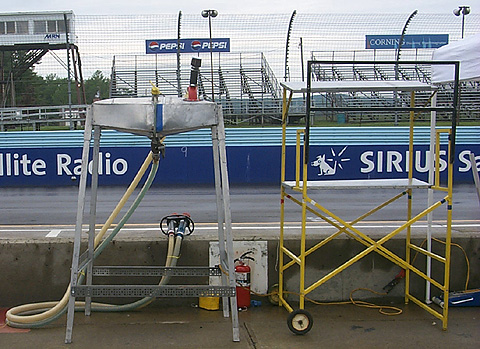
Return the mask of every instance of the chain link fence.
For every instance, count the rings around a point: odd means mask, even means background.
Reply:
[[[0,13],[0,69],[2,107],[29,107],[47,105],[90,104],[94,99],[118,96],[144,96],[150,93],[151,82],[157,85],[164,94],[181,96],[187,90],[191,56],[202,58],[199,87],[201,98],[210,99],[212,95],[222,104],[227,121],[232,124],[277,123],[280,116],[281,94],[279,85],[280,81],[300,81],[305,79],[304,65],[308,59],[395,60],[398,51],[394,49],[366,49],[366,35],[400,35],[410,14],[318,14],[304,13],[248,15],[220,14],[211,20],[212,37],[230,39],[230,52],[214,53],[210,63],[210,53],[146,54],[146,40],[209,39],[209,19],[197,14],[119,15],[72,15],[67,18],[59,12],[53,20],[47,12],[43,18],[36,17],[36,28],[42,28],[42,38],[57,39],[58,46],[47,49],[41,46],[15,46],[25,34],[14,32],[25,29],[25,18],[12,18]],[[426,14],[418,13],[409,24],[405,34],[448,34],[450,43],[461,38],[461,19],[451,14]],[[474,101],[479,99],[479,83],[467,83],[462,87],[462,96],[467,103],[459,118],[479,119],[479,110]],[[431,58],[433,48],[402,48],[400,60],[427,60]],[[480,28],[480,15],[472,13],[465,18],[465,37],[477,33]],[[64,32],[69,31],[69,47],[73,49],[68,50]],[[213,91],[210,71],[213,67]],[[424,78],[429,79],[428,69]]]

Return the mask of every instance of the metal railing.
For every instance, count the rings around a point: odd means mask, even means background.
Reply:
[[[10,129],[21,130],[31,130],[35,131],[39,130],[43,127],[49,126],[62,127],[67,127],[70,129],[75,129],[83,123],[88,105],[63,105],[59,106],[22,107],[0,108],[0,131],[6,131]]]
[[[374,52],[362,51],[343,51],[339,53],[331,52],[312,52],[312,59],[318,59],[318,57],[337,57],[344,58],[348,56],[353,57],[351,65],[340,67],[334,64],[314,66],[313,79],[317,81],[346,80],[395,80],[398,71],[398,80],[419,81],[426,83],[431,83],[431,64],[421,64],[418,59],[421,55],[415,54],[413,61],[420,63],[407,68],[401,60],[395,69],[388,68],[378,60],[367,59],[371,64],[367,66],[363,66],[356,64],[362,58],[380,58]],[[353,107],[366,101],[372,105],[378,104],[383,105],[398,103],[404,103],[405,96],[401,94],[371,92],[367,94],[362,93],[350,94],[344,94],[333,100],[327,95],[322,103]],[[464,121],[480,120],[480,82],[474,81],[460,82],[460,102],[458,119]],[[368,122],[387,121],[391,119],[391,113],[371,115],[366,119],[362,113],[351,112],[346,115],[347,120],[351,122]],[[450,103],[453,87],[451,83],[438,86],[437,105],[446,107]],[[417,93],[417,100],[425,102],[429,99],[429,93]],[[449,117],[440,113],[437,117],[440,121]],[[408,120],[408,115],[403,118]]]
[[[252,124],[264,124],[279,123],[281,115],[281,94],[280,84],[263,53],[245,54],[226,53],[221,55],[218,62],[214,62],[214,78],[213,82],[215,98],[222,106],[226,123],[231,124],[247,123]],[[174,57],[144,56],[115,56],[112,67],[110,97],[142,97],[150,95],[151,83],[155,84],[164,95],[181,95],[185,94],[188,78],[190,72],[189,57],[181,57],[182,62],[179,68]],[[210,101],[212,94],[212,84],[210,72],[210,64],[209,60],[203,60],[199,77],[199,97]],[[177,83],[177,72],[179,72],[183,86]]]

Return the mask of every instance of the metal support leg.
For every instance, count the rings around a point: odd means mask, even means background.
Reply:
[[[280,216],[280,236],[278,249],[279,259],[278,263],[279,267],[279,286],[278,290],[279,306],[285,306],[290,312],[293,310],[285,301],[283,297],[284,279],[284,258],[284,234],[285,212],[285,189],[282,184],[281,185]],[[286,129],[288,118],[288,109],[293,95],[291,92],[287,103],[287,92],[285,88],[283,89],[282,108],[282,132],[281,165],[281,183],[285,181],[286,149]]]
[[[409,300],[410,292],[410,265],[411,261],[410,257],[411,253],[411,225],[408,225],[406,232],[406,237],[405,241],[406,245],[405,258],[406,263],[405,274],[405,304],[408,304]],[[413,161],[414,149],[413,145],[414,139],[414,127],[415,113],[412,111],[410,111],[409,116],[409,133],[408,174],[408,180],[411,185],[413,178],[413,170],[414,166]],[[407,189],[407,221],[410,221],[412,217],[412,188]],[[411,91],[410,96],[410,107],[414,108],[415,104],[415,91]]]
[[[219,149],[220,165],[220,169],[222,184],[222,190],[224,213],[227,257],[228,261],[229,284],[231,287],[235,287],[235,271],[233,259],[233,247],[232,228],[231,213],[229,189],[229,185],[226,154],[225,137],[225,132],[223,120],[223,115],[220,109],[217,131]],[[239,341],[240,339],[239,333],[237,301],[236,296],[230,298],[230,300],[232,319],[233,341]]]
[[[99,157],[99,149],[101,133],[101,128],[95,125],[94,130],[93,156],[91,189],[90,200],[90,217],[89,226],[88,249],[88,258],[86,278],[86,285],[91,286],[92,284],[93,265],[94,253],[95,226],[96,220],[96,211],[97,199],[98,179]],[[85,315],[90,317],[91,311],[91,297],[85,297]]]
[[[211,128],[212,136],[213,155],[214,165],[215,186],[216,196],[216,200],[218,223],[218,229],[219,251],[221,266],[228,270],[228,257],[225,248],[225,242],[224,225],[225,221],[224,214],[224,209],[221,185],[222,187],[220,168],[220,163],[218,141],[218,132],[217,125]],[[229,310],[228,297],[223,297],[222,301],[224,317],[229,317]],[[228,285],[226,276],[223,272],[221,278],[223,286]]]
[[[472,173],[474,179],[474,183],[476,188],[477,195],[480,203],[480,184],[479,171],[478,171],[476,162],[475,155],[474,153],[470,152],[469,157],[471,163],[471,167]]]
[[[83,151],[82,154],[82,160],[78,199],[77,204],[77,212],[75,233],[73,251],[71,274],[71,279],[69,291],[77,285],[78,275],[78,271],[82,230],[83,216],[85,204],[86,186],[88,170],[88,165],[89,153],[92,130],[92,115],[88,111],[85,125]],[[65,343],[71,343],[73,327],[75,302],[75,297],[71,292],[70,295],[68,305],[66,334]]]
[[[434,163],[435,155],[435,149],[436,145],[435,143],[436,115],[436,111],[431,111],[430,138],[430,142],[429,147],[430,155],[431,156],[427,157],[428,161],[428,181],[430,185],[434,185],[435,181],[435,167]],[[432,252],[432,232],[433,212],[430,212],[427,216],[427,230],[426,243],[428,252]],[[431,283],[426,279],[425,300],[425,304],[431,304]],[[432,258],[427,255],[426,258],[426,276],[431,277],[432,262]],[[429,187],[427,195],[427,204],[429,208],[434,204],[433,198],[434,190]],[[437,95],[436,92],[432,98],[432,107],[436,107]]]

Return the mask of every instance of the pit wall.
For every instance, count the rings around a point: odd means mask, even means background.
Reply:
[[[0,263],[2,267],[2,281],[0,285],[0,307],[7,307],[26,303],[61,299],[69,282],[73,242],[60,239],[55,242],[24,240],[4,242],[0,243]],[[371,253],[309,294],[310,298],[322,301],[348,300],[351,291],[359,287],[368,288],[380,292],[400,272],[400,268],[376,253]],[[159,238],[141,241],[131,239],[117,240],[107,248],[101,256],[95,261],[95,265],[150,266],[164,266],[167,249],[167,240]],[[362,250],[363,247],[351,239],[333,240],[328,247],[323,247],[307,258],[306,285],[310,285]],[[209,266],[209,243],[208,239],[194,238],[183,241],[181,257],[177,265],[192,266]],[[451,270],[456,272],[450,273],[451,291],[464,291],[467,274],[467,265],[462,251],[453,245],[452,250]],[[478,259],[480,254],[480,234],[470,233],[457,237],[452,240],[463,247],[471,263]],[[268,251],[268,286],[278,282],[277,259],[278,237],[267,241]],[[128,279],[95,278],[93,283],[156,284],[160,280],[156,278],[132,278]],[[285,272],[285,286],[288,291],[298,292],[299,275],[298,268],[294,266]],[[411,293],[420,299],[424,299],[425,282],[417,277],[411,277]],[[391,239],[386,246],[400,256],[404,256],[405,244],[404,239]],[[208,278],[199,279],[173,278],[170,284],[208,284]],[[469,289],[480,287],[480,270],[471,269],[470,275]],[[404,293],[404,281],[400,282],[388,295],[392,300],[400,300]],[[286,240],[285,246],[293,251],[298,251],[300,247],[300,240]],[[443,277],[443,269],[434,266],[432,274],[435,279],[441,281]],[[413,264],[424,271],[425,258],[419,256]],[[359,299],[372,298],[374,294],[360,293],[354,296]],[[307,240],[307,247],[319,241]],[[439,294],[432,287],[432,296]],[[175,299],[170,298],[162,301],[175,302]],[[416,245],[422,243],[415,240]]]

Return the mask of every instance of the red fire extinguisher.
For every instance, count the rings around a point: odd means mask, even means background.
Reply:
[[[245,264],[245,260],[250,260],[254,261],[254,258],[247,255],[254,252],[252,251],[248,251],[243,254],[237,259],[235,259],[236,264],[235,267],[236,281],[237,285],[236,288],[237,304],[238,308],[245,308],[250,306],[250,293],[251,279],[250,275],[251,273],[251,269],[249,265]]]

